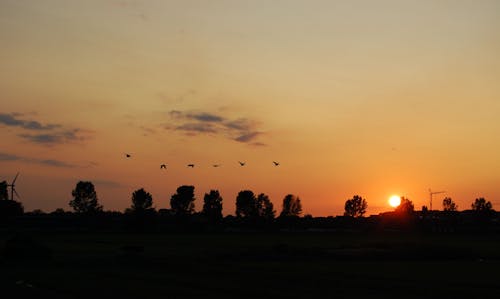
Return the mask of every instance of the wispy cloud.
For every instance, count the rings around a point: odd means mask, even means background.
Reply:
[[[187,132],[192,133],[217,133],[217,129],[213,126],[209,124],[197,123],[187,123],[176,127],[176,130],[178,130]]]
[[[8,114],[4,113],[0,113],[0,123],[6,126],[19,127],[30,130],[50,130],[61,127],[61,125],[55,124],[48,124],[44,125],[37,121],[33,120],[25,120],[18,118],[22,114],[16,113],[12,113]]]
[[[250,132],[250,133],[242,135],[234,139],[235,140],[239,142],[242,142],[247,143],[252,141],[258,137],[261,133],[259,132]]]
[[[99,179],[95,180],[91,180],[95,185],[100,186],[112,188],[119,188],[124,186],[123,184],[115,181],[103,179]]]
[[[0,153],[0,161],[15,161],[21,159],[18,156],[10,154],[4,153]]]
[[[228,121],[224,124],[227,128],[232,129],[239,131],[250,131],[256,128],[259,125],[255,122],[245,118],[240,118],[234,120]]]
[[[86,136],[89,132],[78,129],[67,129],[69,130],[51,132],[47,133],[39,134],[19,134],[18,136],[23,138],[34,143],[49,145],[84,141],[89,138]]]
[[[186,135],[193,136],[200,134],[207,134],[224,136],[226,138],[239,142],[255,145],[265,145],[263,142],[255,142],[256,139],[263,134],[259,129],[258,131],[259,124],[258,122],[245,118],[240,118],[232,119],[216,114],[208,112],[171,110],[169,113],[170,117],[174,124],[165,126],[165,128],[184,132]]]
[[[51,145],[76,142],[80,142],[88,139],[90,131],[77,128],[67,128],[60,124],[43,124],[37,120],[29,119],[25,119],[23,114],[17,113],[0,113],[0,125],[17,128],[25,131],[16,135],[32,143],[47,145]]]
[[[221,122],[225,119],[222,117],[214,114],[203,112],[199,113],[190,113],[186,115],[189,118],[202,122]]]
[[[70,168],[71,168],[75,166],[62,161],[50,159],[46,159],[48,160],[35,160],[37,163],[49,166],[57,167]]]
[[[31,158],[12,154],[6,153],[1,153],[0,151],[0,161],[18,161],[37,164],[42,165],[55,167],[66,168],[71,168],[76,167],[76,166],[63,161],[51,159],[43,159]]]

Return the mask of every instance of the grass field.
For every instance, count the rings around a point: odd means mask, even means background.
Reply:
[[[16,248],[20,254],[1,258],[0,288],[5,292],[13,292],[23,297],[45,295],[54,298],[83,298],[94,297],[135,298],[364,298],[368,296],[378,298],[420,298],[441,297],[500,298],[500,235],[406,235],[401,233],[387,234],[307,233],[270,233],[156,234],[108,233],[23,233]],[[12,233],[3,233],[0,238],[0,248],[12,247]],[[36,256],[37,246],[48,249],[52,257]]]

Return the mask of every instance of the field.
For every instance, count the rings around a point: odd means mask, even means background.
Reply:
[[[86,298],[90,297],[135,298],[358,298],[420,298],[441,297],[500,298],[500,235],[421,235],[397,233],[372,234],[348,233],[292,233],[288,232],[258,233],[205,233],[163,234],[66,232],[62,233],[34,232],[20,234],[13,240],[13,233],[4,232],[0,236],[0,248],[4,248],[4,256],[1,260],[0,288],[4,292],[14,293],[22,297],[46,295],[52,298]]]

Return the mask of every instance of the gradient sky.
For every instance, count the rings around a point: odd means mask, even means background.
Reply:
[[[500,210],[500,1],[188,1],[134,1],[0,0],[0,180],[10,181],[19,170],[17,189],[26,210],[68,208],[71,192],[79,180],[92,180],[105,210],[123,210],[130,205],[131,192],[142,187],[152,193],[157,208],[169,208],[169,198],[182,183],[196,186],[196,210],[201,210],[203,194],[211,189],[219,189],[224,199],[224,214],[234,214],[236,193],[244,188],[268,194],[279,211],[283,197],[290,192],[301,197],[305,213],[321,216],[342,214],[345,200],[358,193],[369,201],[368,215],[391,210],[386,201],[392,193],[409,197],[418,209],[428,203],[428,189],[443,190],[458,203],[459,210],[468,209],[475,198],[484,197]],[[441,208],[442,193],[435,197],[434,208]],[[245,167],[238,166],[237,160],[248,162]],[[159,169],[161,163],[169,165],[166,171]],[[132,153],[132,159],[124,159],[124,153]],[[197,164],[193,170],[185,166],[190,163]],[[274,168],[273,159],[282,163]]]

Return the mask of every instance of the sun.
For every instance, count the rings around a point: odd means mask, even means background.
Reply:
[[[388,201],[390,206],[394,207],[398,207],[400,205],[401,201],[401,197],[398,195],[392,195],[389,199]]]

